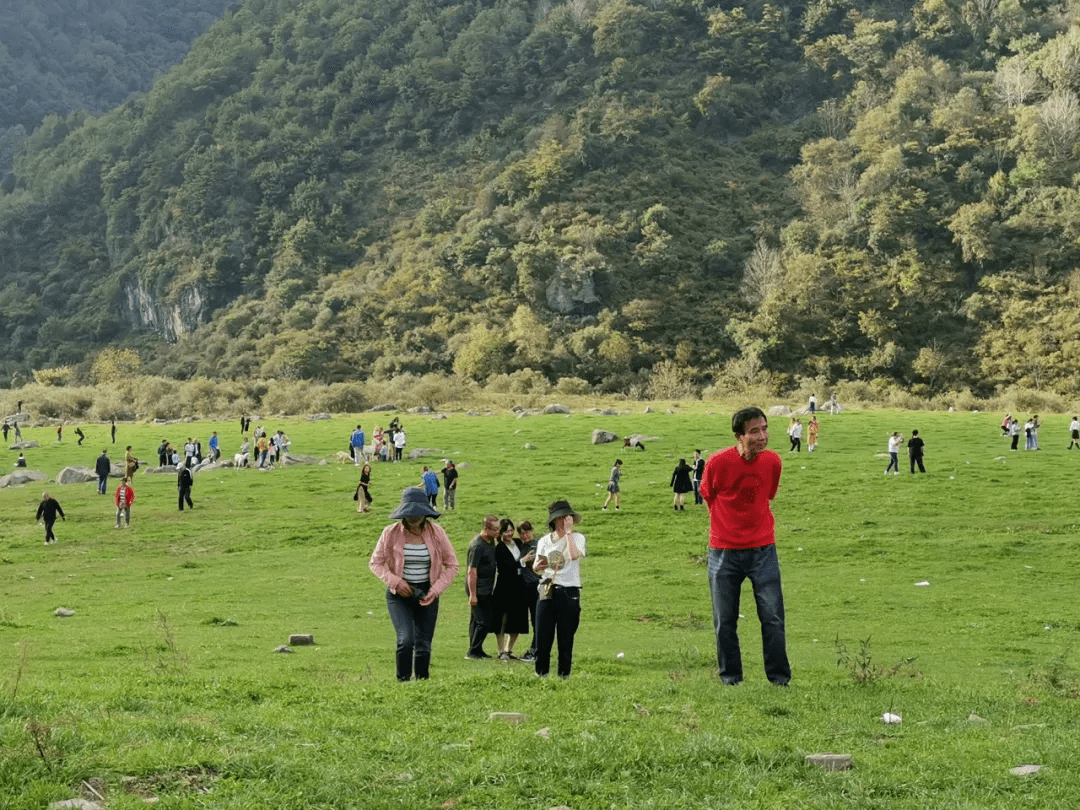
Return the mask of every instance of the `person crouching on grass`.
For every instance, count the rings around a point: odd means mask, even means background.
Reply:
[[[780,572],[775,543],[775,520],[769,504],[777,493],[781,472],[781,457],[768,449],[768,420],[759,407],[741,409],[731,419],[736,446],[715,454],[708,459],[701,485],[701,492],[710,512],[708,571],[720,679],[728,686],[743,681],[743,669],[737,629],[741,586],[746,577],[750,579],[761,625],[765,673],[770,683],[786,687],[792,676],[786,650],[785,616]]]
[[[414,487],[403,490],[400,504],[390,516],[390,520],[401,520],[384,528],[369,561],[369,570],[387,585],[386,596],[388,611],[396,633],[396,677],[399,682],[429,678],[432,642],[439,608],[439,598],[458,574],[459,564],[445,529],[430,521],[441,514],[430,506],[424,489]]]

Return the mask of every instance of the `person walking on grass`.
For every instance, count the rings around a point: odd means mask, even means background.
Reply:
[[[704,503],[700,493],[700,482],[704,472],[705,460],[702,455],[702,450],[695,448],[692,464],[692,482],[694,493],[694,501],[695,505],[700,505]]]
[[[179,511],[184,511],[185,501],[189,508],[193,509],[193,503],[190,495],[193,485],[193,479],[191,471],[186,462],[178,472],[177,480],[178,496],[178,507]]]
[[[1080,416],[1074,416],[1069,428],[1071,440],[1066,450],[1070,450],[1075,446],[1080,447]]]
[[[57,539],[53,531],[53,527],[58,516],[66,522],[66,517],[58,501],[51,497],[50,493],[46,491],[43,494],[42,499],[37,510],[35,520],[44,522],[45,531],[45,545],[56,543]]]
[[[433,471],[425,464],[422,471],[422,482],[423,488],[428,497],[430,506],[434,509],[437,505],[438,500],[439,484],[438,474]]]
[[[418,680],[429,679],[432,642],[439,610],[439,599],[458,574],[459,564],[452,546],[444,529],[432,521],[441,514],[428,504],[425,492],[418,488],[409,488],[403,491],[400,504],[390,516],[391,520],[401,521],[384,528],[369,561],[369,570],[387,585],[386,598],[388,610],[396,635],[396,677],[399,682],[406,682],[414,677]]]
[[[1018,450],[1018,444],[1020,432],[1020,426],[1017,418],[1013,417],[1011,421],[1009,434],[1011,438],[1010,450],[1014,451]]]
[[[452,460],[444,460],[444,466],[441,471],[443,478],[444,509],[451,511],[455,510],[456,502],[456,493],[458,476],[458,472]]]
[[[913,430],[907,445],[908,450],[911,474],[914,474],[916,465],[921,473],[926,473],[923,462],[925,443],[919,435],[918,430]]]
[[[369,490],[371,479],[371,465],[365,464],[362,469],[359,483],[354,494],[354,500],[357,501],[357,511],[361,513],[365,513],[370,511],[370,505],[373,500]]]
[[[116,515],[116,529],[121,529],[121,519],[123,516],[125,527],[130,527],[130,510],[135,498],[135,493],[128,483],[128,478],[123,478],[115,493]]]
[[[366,439],[365,434],[360,424],[357,424],[356,428],[352,433],[350,437],[350,450],[355,466],[359,466],[363,463],[364,451],[364,447]]]
[[[815,416],[812,416],[808,424],[808,452],[812,453],[816,451],[819,429],[819,423]]]
[[[95,464],[95,471],[98,477],[98,493],[102,495],[106,494],[107,479],[111,471],[111,462],[107,455],[107,450],[103,449],[101,456],[99,456]]]
[[[621,459],[616,459],[610,473],[609,482],[607,486],[607,495],[601,511],[607,511],[608,505],[614,498],[616,512],[620,509],[620,488],[621,468],[623,463]]]
[[[692,468],[687,464],[685,458],[680,458],[678,463],[673,472],[669,486],[674,490],[673,507],[675,511],[685,511],[685,499],[686,493],[693,491],[693,487],[691,479]]]
[[[889,438],[888,443],[888,451],[890,460],[884,474],[888,475],[891,470],[894,475],[899,475],[898,456],[899,448],[903,442],[903,436],[898,432],[893,432]]]
[[[488,634],[496,630],[495,624],[493,594],[497,572],[496,551],[500,520],[494,515],[486,515],[483,521],[481,533],[475,536],[468,547],[466,585],[470,609],[469,636],[469,648],[465,657],[469,660],[479,660],[492,658],[483,649],[483,644]]]
[[[582,518],[565,499],[550,503],[548,524],[550,532],[538,541],[533,569],[540,577],[536,615],[537,646],[534,666],[537,676],[545,677],[549,674],[552,645],[557,641],[557,676],[564,680],[571,674],[575,634],[580,624],[581,604],[580,560],[586,556],[586,537],[574,529]]]
[[[736,446],[712,455],[707,461],[701,489],[710,513],[708,570],[719,674],[724,685],[736,685],[743,680],[744,675],[737,629],[742,582],[750,578],[761,628],[765,673],[770,683],[786,687],[792,677],[786,649],[785,615],[780,571],[775,543],[775,520],[769,504],[777,494],[782,465],[780,455],[768,449],[768,419],[760,408],[748,407],[733,414],[732,425]]]

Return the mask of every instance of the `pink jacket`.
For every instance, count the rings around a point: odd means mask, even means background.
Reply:
[[[404,543],[417,541],[417,536],[408,532],[400,521],[385,527],[369,560],[369,569],[393,591],[401,581],[404,564]],[[448,588],[458,574],[459,564],[452,546],[444,529],[428,520],[419,538],[427,546],[431,559],[431,587],[429,593],[439,596]]]

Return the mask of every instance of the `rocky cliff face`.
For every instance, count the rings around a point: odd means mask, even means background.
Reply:
[[[158,333],[169,342],[175,342],[182,336],[191,332],[209,317],[209,304],[207,294],[197,286],[184,289],[168,301],[163,301],[140,280],[133,280],[126,283],[124,290],[123,306],[125,318],[140,328],[150,329]]]

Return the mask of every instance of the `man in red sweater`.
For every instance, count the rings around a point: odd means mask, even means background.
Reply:
[[[766,677],[775,685],[786,686],[792,677],[786,650],[785,618],[779,565],[775,546],[774,519],[769,503],[776,495],[781,473],[781,458],[768,448],[768,420],[761,408],[751,407],[736,412],[731,420],[736,446],[712,455],[707,461],[699,490],[709,508],[711,523],[710,527],[708,568],[720,678],[727,685],[737,685],[744,677],[737,629],[741,586],[744,579],[750,578],[761,625]]]

